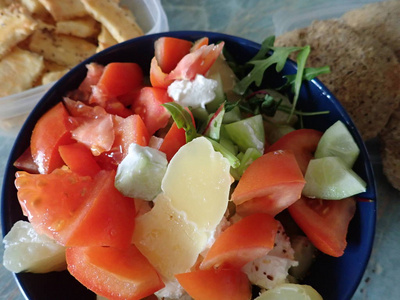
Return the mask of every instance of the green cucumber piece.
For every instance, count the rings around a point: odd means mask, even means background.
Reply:
[[[262,156],[262,153],[256,149],[254,148],[248,148],[241,158],[240,159],[240,165],[237,169],[237,172],[240,177],[241,177],[248,166],[258,158]]]
[[[325,131],[320,140],[317,147],[315,154],[315,158],[320,158],[330,156],[336,156],[341,158],[348,167],[352,168],[352,167],[357,159],[360,152],[360,150],[351,134],[344,123],[340,121],[337,121]]]
[[[322,157],[324,158],[312,159],[308,166],[304,177],[306,181],[303,191],[303,195],[312,198],[317,198],[329,200],[340,200],[366,191],[366,182],[344,163],[342,159],[338,157]]]
[[[239,121],[224,125],[227,133],[231,140],[239,147],[240,151],[245,152],[249,148],[254,148],[263,154],[265,143],[265,137],[263,120],[261,115],[256,115]]]
[[[144,147],[134,143],[129,146],[127,155],[118,166],[115,181],[115,186],[124,196],[141,199],[149,201],[153,200],[161,191],[161,183],[167,168],[168,162],[164,153],[156,149],[148,147]]]

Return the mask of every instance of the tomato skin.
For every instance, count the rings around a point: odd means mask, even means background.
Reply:
[[[74,100],[66,97],[63,100],[65,106],[68,112],[73,119],[77,120],[77,123],[81,123],[81,121],[87,118],[92,119],[97,118],[101,116],[107,115],[107,113],[103,107],[99,106],[90,106],[83,102]]]
[[[98,82],[103,73],[105,67],[104,66],[97,63],[91,63],[86,65],[87,70],[88,70],[85,78],[80,85],[77,90],[74,90],[67,95],[75,100],[76,100],[88,103],[90,96],[92,93],[92,87],[97,85]]]
[[[104,152],[99,156],[95,158],[100,164],[104,168],[108,170],[116,169],[118,165],[125,157],[128,153],[128,148],[131,143],[135,143],[142,146],[147,146],[150,140],[150,136],[146,127],[143,121],[139,115],[132,115],[126,118],[122,118],[118,116],[113,116],[114,128],[114,142],[112,146],[110,151]]]
[[[95,160],[91,152],[85,145],[78,143],[72,143],[74,144],[63,145],[59,146],[59,151],[62,158],[65,163],[71,170],[79,175],[84,176],[90,176],[92,177],[98,173],[101,169]]]
[[[74,139],[79,142],[87,146],[95,156],[99,155],[103,152],[109,151],[114,143],[115,136],[113,124],[113,120],[112,115],[108,114],[104,114],[96,118],[88,118],[84,120],[80,125],[71,132]]]
[[[237,187],[232,194],[231,198],[236,205],[239,213],[243,216],[258,212],[262,212],[267,213],[273,216],[280,212],[300,198],[302,190],[305,184],[304,178],[300,170],[294,155],[291,151],[281,151],[269,152],[257,159],[246,169],[238,183]]]
[[[150,68],[150,80],[152,87],[159,88],[167,89],[169,85],[174,81],[170,79],[167,79],[168,73],[164,73],[159,65],[155,55],[151,61]]]
[[[312,129],[299,129],[288,133],[281,138],[273,144],[267,149],[268,152],[272,151],[283,150],[291,150],[294,154],[301,170],[304,175],[309,162],[313,157],[319,141],[323,133],[319,131]]]
[[[30,143],[32,157],[34,161],[38,166],[39,173],[47,174],[60,167],[64,164],[58,151],[58,146],[73,143],[70,131],[73,125],[70,122],[68,113],[63,104],[60,102],[43,115],[36,124],[33,130],[31,138],[31,145]]]
[[[122,117],[124,117],[124,118],[129,116],[132,115],[132,111],[129,108],[125,107],[125,105],[117,99],[113,99],[115,98],[108,100],[105,105],[105,109],[108,113]]]
[[[165,286],[155,269],[134,245],[130,245],[127,249],[121,249],[110,247],[72,247],[66,249],[66,259],[69,272],[79,281],[85,286],[97,294],[110,299],[142,299],[147,296],[151,295],[158,290]]]
[[[161,37],[154,42],[155,51],[155,56],[162,71],[168,73],[174,69],[178,63],[185,55],[189,53],[192,46],[192,42],[182,39],[170,37]]]
[[[336,257],[342,256],[347,245],[346,238],[349,224],[355,213],[356,209],[356,202],[353,197],[340,200],[333,200],[311,199],[303,196],[288,208],[290,214],[297,224],[303,231],[314,245],[322,252],[331,256]]]
[[[170,118],[170,113],[161,105],[165,103],[173,101],[168,95],[167,90],[159,88],[151,87],[143,87],[137,99],[135,99],[132,105],[132,109],[134,113],[140,115],[144,122],[151,137],[154,133],[158,130],[165,127],[167,125]]]
[[[197,300],[219,300],[223,299],[238,300],[242,300],[251,299],[251,287],[247,276],[239,270],[229,269],[225,269],[217,270],[212,269],[208,270],[201,270],[178,274],[175,276],[181,285],[191,297]]]
[[[220,235],[213,244],[200,265],[200,269],[221,268],[231,268],[240,270],[247,263],[265,255],[274,247],[275,238],[278,228],[278,222],[270,215],[262,213],[256,213],[242,219],[229,227],[224,231]]]
[[[245,202],[244,202],[236,207],[236,211],[239,215],[243,217],[259,212],[263,212],[275,216],[300,198],[302,190],[304,186],[304,182],[295,182],[293,183],[288,183],[272,187],[269,190],[268,195],[254,198]]]
[[[142,86],[143,82],[143,72],[141,68],[138,64],[134,63],[126,62],[113,62],[106,65],[102,74],[97,84],[97,88],[101,90],[103,94],[110,98],[120,96],[125,94],[132,90]]]
[[[186,134],[184,128],[178,128],[178,127],[175,121],[171,126],[164,138],[160,147],[159,150],[165,153],[167,157],[167,159],[169,162],[172,158],[181,147],[186,144]],[[189,109],[185,109],[191,114],[193,124],[195,124],[194,116],[193,115]]]
[[[21,170],[26,171],[29,173],[34,174],[38,174],[39,172],[37,164],[33,160],[30,147],[28,147],[16,160],[13,165],[18,169]]]
[[[170,161],[172,158],[180,148],[181,147],[186,144],[186,137],[184,128],[178,128],[178,127],[175,122],[174,122],[164,138],[159,150],[165,153],[168,161]]]
[[[202,38],[201,38],[195,41],[190,51],[193,52],[202,47],[203,46],[207,46],[209,43],[209,39],[208,37],[204,37]]]

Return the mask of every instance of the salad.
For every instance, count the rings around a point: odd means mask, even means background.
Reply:
[[[111,299],[140,299],[152,296],[162,299],[275,299],[276,295],[296,295],[297,299],[323,299],[313,287],[300,284],[318,252],[339,258],[345,251],[347,229],[356,209],[354,195],[365,191],[366,183],[351,169],[360,152],[346,126],[339,121],[323,132],[302,127],[302,117],[316,114],[325,114],[330,112],[304,112],[296,110],[296,104],[302,82],[328,71],[328,68],[314,69],[305,67],[310,47],[274,47],[274,37],[266,38],[258,54],[246,64],[239,64],[232,60],[223,42],[211,45],[206,37],[195,42],[169,37],[161,37],[155,43],[154,57],[151,61],[149,75],[136,63],[116,62],[104,66],[96,63],[87,64],[87,75],[77,89],[70,92],[39,119],[32,133],[30,146],[14,164],[18,169],[15,182],[22,211],[29,221],[18,221],[4,239],[5,246],[4,265],[13,272],[45,272],[67,270],[80,282],[99,296]],[[280,85],[269,86],[268,69],[281,70],[290,55],[297,55],[298,69],[296,74],[286,76]]]

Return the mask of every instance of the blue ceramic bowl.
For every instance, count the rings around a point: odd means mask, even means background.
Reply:
[[[355,165],[355,170],[367,183],[367,191],[359,197],[372,201],[358,201],[356,215],[351,222],[347,239],[348,245],[343,256],[339,258],[335,258],[323,255],[319,256],[312,268],[311,275],[306,278],[306,282],[316,288],[325,299],[350,299],[358,286],[364,272],[370,256],[375,231],[376,209],[376,191],[373,173],[366,148],[354,124],[346,112],[336,99],[319,80],[313,80],[303,86],[297,107],[307,111],[330,110],[328,115],[308,117],[304,119],[305,127],[321,130],[325,130],[337,120],[342,120],[349,128],[361,151],[360,157]],[[251,58],[260,49],[260,45],[245,39],[218,33],[181,31],[157,34],[140,37],[115,46],[93,56],[73,69],[48,91],[34,109],[25,123],[16,140],[8,161],[5,173],[2,195],[2,228],[4,236],[17,220],[24,219],[18,202],[14,185],[14,177],[16,170],[13,166],[13,162],[18,158],[29,145],[31,134],[35,124],[42,115],[51,107],[60,101],[66,92],[77,88],[86,75],[86,64],[90,62],[105,64],[116,61],[124,61],[135,62],[141,65],[144,70],[149,70],[150,62],[154,54],[153,44],[160,36],[169,36],[186,39],[193,41],[205,36],[209,37],[210,42],[226,41],[226,48],[238,62],[244,62]],[[95,295],[90,292],[80,284],[65,271],[45,274],[35,274],[23,273],[15,275],[16,281],[27,299],[94,299]],[[287,74],[295,73],[296,65],[292,62],[288,62],[282,73]],[[281,80],[281,75],[275,74],[271,77],[277,81]]]

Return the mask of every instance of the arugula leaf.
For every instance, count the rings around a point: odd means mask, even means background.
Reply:
[[[304,69],[303,76],[303,80],[305,80],[309,81],[320,75],[330,73],[330,67],[328,66],[322,66],[324,67],[314,68],[309,67]],[[284,76],[287,80],[286,86],[287,85],[292,85],[294,82],[296,75],[297,74],[289,74]]]
[[[196,129],[193,123],[192,118],[189,112],[185,110],[182,106],[174,102],[169,102],[162,104],[170,113],[173,119],[176,123],[178,128],[184,128],[185,132],[186,140],[187,143],[191,141],[198,136],[196,130]]]
[[[271,50],[274,45],[275,41],[275,36],[268,36],[262,43],[260,49],[258,52],[251,60],[254,61],[258,60],[263,59],[267,56],[268,52]]]
[[[284,75],[288,82],[283,86],[291,86],[294,95],[292,101],[292,106],[288,114],[288,120],[290,120],[293,114],[298,112],[295,110],[303,80],[310,80],[321,74],[329,73],[330,71],[329,67],[327,66],[319,68],[307,68],[305,67],[310,51],[310,46],[298,47],[274,47],[275,37],[271,36],[264,40],[259,51],[247,64],[253,65],[251,71],[238,82],[233,90],[238,94],[243,95],[248,91],[249,87],[253,82],[258,88],[262,83],[265,71],[270,67],[275,65],[275,71],[280,72],[284,67],[286,62],[291,54],[298,51],[296,58],[297,64],[297,70],[296,74]],[[275,111],[279,109],[280,103],[273,99],[269,99],[266,95],[263,100],[258,100],[256,109],[241,106],[244,110],[249,111],[253,110],[256,113],[262,112],[270,116],[274,115]],[[271,55],[269,55],[269,51],[273,51]],[[253,106],[251,102],[250,107]],[[255,100],[251,99],[250,102]]]
[[[306,62],[310,52],[310,46],[305,46],[305,47],[301,49],[297,56],[297,71],[293,87],[294,87],[294,96],[292,105],[292,109],[288,117],[288,120],[290,120],[294,112],[300,92],[300,89],[302,84],[304,71]]]
[[[271,40],[268,40],[256,55],[255,58],[258,60],[251,60],[247,63],[254,65],[254,66],[250,73],[237,83],[234,88],[235,92],[241,95],[245,94],[248,88],[253,82],[254,82],[258,88],[261,84],[266,70],[273,65],[276,65],[276,71],[281,72],[290,54],[294,52],[299,51],[303,49],[303,47],[272,47],[270,44]],[[266,55],[267,50],[273,50],[272,55],[266,58],[260,58]]]

